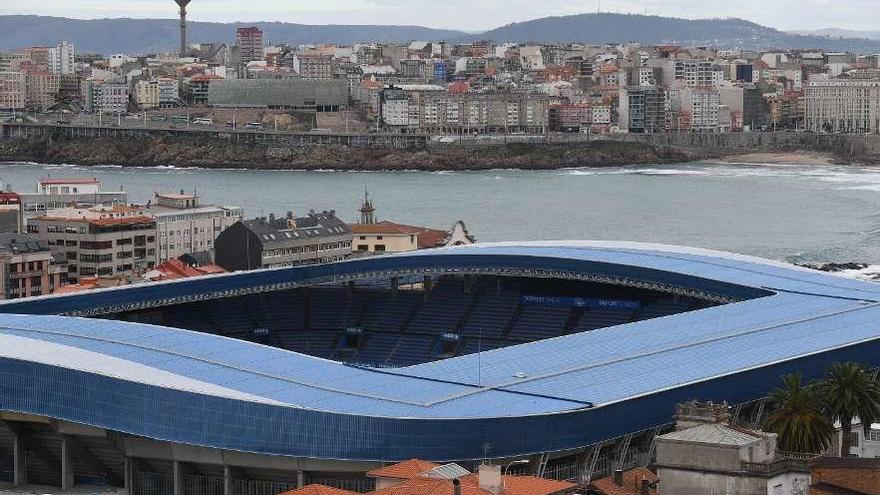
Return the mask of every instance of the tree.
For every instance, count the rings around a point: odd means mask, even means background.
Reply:
[[[828,370],[826,378],[821,385],[821,391],[826,415],[833,421],[839,421],[841,425],[841,438],[840,453],[841,457],[847,457],[850,451],[851,443],[852,422],[854,418],[858,418],[867,432],[872,424],[880,417],[880,387],[870,374],[859,365],[855,363],[834,363]]]
[[[770,399],[773,411],[769,417],[768,427],[777,434],[779,448],[786,451],[808,453],[820,453],[829,447],[834,430],[831,421],[823,414],[822,405],[817,387],[813,385],[803,385],[802,377],[800,373],[783,376],[783,387],[777,389],[771,394]]]

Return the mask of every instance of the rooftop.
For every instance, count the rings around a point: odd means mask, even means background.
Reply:
[[[42,178],[38,181],[42,185],[77,185],[96,184],[100,184],[100,181],[96,178]]]
[[[355,492],[340,489],[318,484],[311,484],[298,489],[284,492],[278,495],[360,495]]]
[[[351,231],[355,235],[381,235],[385,234],[390,235],[418,235],[418,248],[423,249],[437,247],[449,236],[449,232],[442,230],[425,227],[402,224],[386,221],[383,221],[372,224],[350,224]]]
[[[502,477],[503,488],[497,495],[550,495],[564,492],[573,489],[576,484],[530,476],[514,476],[508,475]],[[454,495],[454,485],[452,479],[416,477],[391,486],[386,488],[370,492],[370,495]],[[479,475],[475,473],[459,478],[461,485],[461,495],[495,495],[490,491],[480,488],[479,483]]]
[[[425,472],[440,466],[440,465],[432,462],[418,459],[412,459],[397,463],[367,472],[366,475],[372,477],[377,477],[401,479],[408,479],[417,477]]]
[[[629,470],[623,473],[622,486],[615,483],[614,476],[605,477],[592,482],[592,487],[602,495],[642,495],[641,489],[643,481],[647,481],[656,488],[656,483],[660,481],[655,473],[644,467]],[[655,488],[650,488],[647,495],[655,495],[658,493]]]
[[[719,445],[741,446],[753,443],[766,436],[766,434],[741,428],[735,428],[722,423],[705,423],[682,430],[669,433],[661,436],[662,439],[686,442],[714,444]]]

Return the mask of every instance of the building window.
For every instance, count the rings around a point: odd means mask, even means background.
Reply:
[[[385,252],[386,250],[386,246],[383,244],[377,244],[376,246],[375,244],[374,250],[377,252]]]

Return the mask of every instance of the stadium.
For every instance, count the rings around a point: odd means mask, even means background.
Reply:
[[[363,491],[371,488],[362,473],[386,463],[414,458],[461,462],[531,460],[526,469],[540,476],[581,481],[616,468],[645,464],[653,454],[653,437],[668,427],[677,403],[695,399],[728,402],[745,421],[760,421],[764,398],[783,374],[801,370],[807,378],[820,375],[831,362],[850,360],[880,366],[880,286],[771,261],[709,250],[620,242],[545,242],[486,244],[365,258],[330,264],[243,272],[0,303],[0,398],[0,481],[66,486],[93,482],[128,488],[131,493],[264,494],[313,482]]]

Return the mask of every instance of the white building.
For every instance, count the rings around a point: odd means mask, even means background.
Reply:
[[[776,434],[751,430],[720,423],[706,423],[656,437],[656,463],[658,476],[661,480],[659,491],[661,495],[701,494],[752,495],[783,495],[805,493],[810,481],[809,469],[805,458],[789,457],[776,449]]]
[[[715,88],[699,87],[688,87],[681,90],[681,98],[682,110],[689,113],[691,117],[691,129],[696,132],[717,132],[719,128],[720,94]]]
[[[75,73],[75,52],[74,45],[67,41],[61,41],[57,46],[48,48],[48,66],[51,73],[64,75]]]
[[[815,132],[868,133],[880,133],[880,81],[819,79],[807,83],[805,90],[805,125],[808,130]]]
[[[383,122],[386,126],[407,126],[410,122],[409,108],[410,104],[410,99],[404,91],[399,89],[387,89],[382,92],[381,101],[381,115]]]
[[[243,218],[243,209],[236,207],[226,207],[201,204],[199,196],[182,192],[178,193],[157,193],[145,209],[146,213],[155,218],[157,227],[157,240],[156,265],[185,254],[214,250],[214,241],[221,232]]]
[[[130,93],[128,84],[120,82],[104,82],[94,85],[94,111],[98,113],[118,115],[123,115],[127,113]]]

